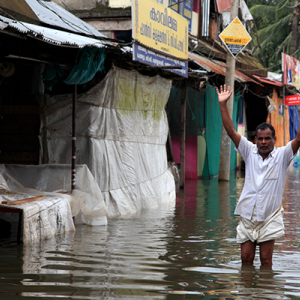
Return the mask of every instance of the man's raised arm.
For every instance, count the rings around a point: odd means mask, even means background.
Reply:
[[[218,95],[218,99],[219,101],[223,125],[227,133],[234,143],[237,148],[238,148],[241,139],[241,135],[235,130],[234,125],[228,111],[227,105],[227,101],[228,101],[233,91],[231,89],[230,91],[230,86],[226,87],[226,85],[222,85],[224,86],[220,86],[220,92],[217,87],[216,91]],[[300,140],[300,136],[299,134],[299,138]]]

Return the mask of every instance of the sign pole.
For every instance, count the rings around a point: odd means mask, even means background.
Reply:
[[[75,185],[76,167],[76,112],[77,92],[77,86],[75,83],[74,87],[73,96],[72,116],[72,149],[71,172],[71,191],[75,189]]]
[[[285,145],[286,137],[286,133],[285,118],[285,87],[283,84],[283,125],[284,129],[283,127],[284,139],[284,147]]]
[[[292,136],[294,140],[295,137],[295,107],[297,106],[293,105],[293,135]]]
[[[219,165],[219,181],[229,181],[230,174],[231,140],[228,135],[223,125],[222,127],[221,144],[220,160]],[[234,92],[234,87],[235,65],[235,59],[228,50],[227,55],[225,84],[231,88]],[[230,21],[233,21],[236,17],[238,13],[238,0],[232,0],[231,5],[230,17]],[[234,94],[233,92],[230,98],[227,103],[229,114],[232,118],[233,104],[233,100]]]

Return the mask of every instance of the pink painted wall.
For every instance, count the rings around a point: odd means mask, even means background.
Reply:
[[[185,151],[186,155],[185,160],[185,179],[196,179],[198,178],[197,169],[197,136],[186,136],[185,145]],[[180,162],[180,137],[172,137],[172,144],[175,162],[177,164],[181,163]]]
[[[193,11],[197,13],[199,13],[199,1],[194,1],[193,4]]]

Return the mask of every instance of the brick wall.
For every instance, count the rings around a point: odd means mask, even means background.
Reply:
[[[215,39],[216,39],[218,32],[218,25],[217,20],[210,18],[209,21],[209,37],[214,40]]]

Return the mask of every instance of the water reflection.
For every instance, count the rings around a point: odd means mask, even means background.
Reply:
[[[78,226],[76,233],[67,233],[39,244],[24,246],[19,246],[14,242],[15,234],[13,234],[10,241],[0,241],[0,299],[38,298],[49,299],[58,298],[73,299],[166,299],[300,299],[300,251],[299,247],[300,235],[300,224],[299,219],[300,205],[298,199],[299,169],[289,168],[284,199],[285,214],[284,218],[286,235],[275,243],[273,269],[264,269],[260,267],[259,254],[255,257],[254,267],[241,267],[239,244],[235,243],[236,227],[238,219],[233,213],[238,197],[242,190],[243,182],[240,174],[233,174],[229,183],[220,182],[216,179],[209,180],[187,181],[185,191],[179,191],[175,207],[166,207],[156,210],[148,210],[132,218],[111,220],[107,227],[98,227]]]

